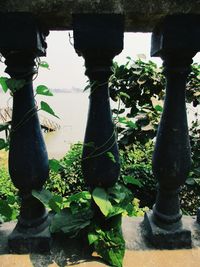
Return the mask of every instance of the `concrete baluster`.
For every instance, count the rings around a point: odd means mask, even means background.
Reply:
[[[180,208],[179,194],[180,188],[185,182],[189,174],[191,162],[189,136],[188,130],[185,97],[186,84],[192,61],[192,58],[198,50],[200,42],[196,25],[200,21],[199,16],[185,15],[175,15],[166,17],[154,31],[152,37],[152,43],[151,52],[152,56],[160,56],[163,60],[164,74],[166,78],[166,92],[163,112],[158,130],[153,158],[153,172],[158,182],[158,191],[156,201],[152,212],[145,214],[145,223],[148,230],[147,236],[154,245],[160,248],[191,247],[191,233],[182,219],[182,214]]]
[[[92,188],[99,186],[100,187],[109,187],[114,185],[117,181],[120,171],[119,154],[116,139],[115,127],[112,118],[109,99],[108,81],[111,74],[112,60],[114,56],[121,52],[123,48],[123,15],[102,15],[81,14],[83,15],[74,15],[73,19],[74,39],[74,44],[76,52],[85,58],[86,75],[89,77],[91,87],[89,99],[90,103],[82,157],[82,170],[87,184]]]
[[[36,251],[41,252],[48,251],[50,247],[50,237],[48,229],[49,220],[48,215],[44,206],[39,200],[32,196],[32,189],[40,190],[47,179],[49,171],[48,164],[48,158],[46,149],[41,130],[37,112],[37,108],[34,97],[32,80],[35,73],[36,73],[35,62],[36,57],[45,55],[46,49],[45,37],[46,33],[42,32],[31,14],[25,13],[13,13],[1,15],[0,26],[1,30],[0,51],[5,58],[5,63],[7,66],[6,71],[10,76],[16,87],[13,92],[13,111],[10,140],[9,161],[9,173],[14,184],[19,190],[21,201],[20,213],[17,224],[9,239],[9,247],[11,251],[20,253]]]

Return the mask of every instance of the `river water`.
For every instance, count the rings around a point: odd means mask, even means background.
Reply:
[[[40,100],[47,102],[58,116],[59,116],[60,120],[44,112],[38,111],[43,115],[53,121],[58,123],[61,127],[60,129],[54,132],[44,133],[44,136],[48,152],[49,158],[54,158],[58,159],[64,156],[69,149],[71,144],[75,143],[79,141],[83,141],[85,130],[87,118],[88,104],[88,93],[54,93],[54,96],[50,97],[36,97],[37,105],[40,106]],[[1,93],[0,96],[0,108],[8,106],[12,107],[12,99],[8,100],[10,95]]]

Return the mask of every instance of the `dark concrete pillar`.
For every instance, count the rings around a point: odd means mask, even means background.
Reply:
[[[152,43],[151,52],[152,56],[160,56],[163,60],[164,73],[166,78],[166,92],[163,112],[158,130],[153,159],[153,172],[158,182],[158,190],[156,202],[153,208],[153,211],[145,215],[145,221],[148,231],[147,236],[154,245],[160,248],[191,247],[191,231],[183,224],[179,201],[179,192],[180,188],[185,182],[189,173],[191,163],[190,148],[185,100],[185,95],[186,83],[193,57],[200,47],[199,29],[200,23],[200,16],[182,15],[176,16],[167,16],[164,20],[154,31],[152,37]]]
[[[85,60],[86,74],[89,77],[91,89],[90,94],[90,103],[86,130],[82,158],[82,170],[87,184],[92,188],[99,186],[100,187],[109,187],[114,185],[118,178],[120,171],[119,154],[116,139],[115,127],[112,120],[112,116],[110,108],[108,85],[108,81],[111,74],[112,60],[114,56],[121,52],[123,48],[123,15],[96,15],[83,14],[81,15],[74,15],[73,19],[74,37],[74,44],[76,51],[79,55],[83,56]]]
[[[50,244],[50,236],[48,230],[48,214],[43,204],[31,195],[32,189],[40,190],[48,177],[49,170],[48,165],[48,157],[39,122],[36,105],[33,92],[33,84],[32,82],[33,76],[36,72],[35,63],[35,58],[39,56],[44,56],[46,49],[45,37],[46,33],[42,32],[33,17],[27,13],[2,14],[0,21],[1,38],[0,43],[0,51],[6,60],[5,63],[7,66],[6,71],[16,84],[16,88],[12,91],[13,97],[13,111],[10,140],[9,161],[9,173],[14,184],[19,190],[19,194],[21,198],[21,202],[20,215],[15,229],[9,238],[9,247],[12,252],[22,253],[35,251],[40,252],[48,251]]]

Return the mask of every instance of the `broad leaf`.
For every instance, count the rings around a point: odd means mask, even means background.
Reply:
[[[55,113],[53,110],[46,102],[42,101],[41,101],[40,105],[41,103],[41,108],[40,109],[58,118],[59,118]]]
[[[51,159],[50,161],[49,159],[49,164],[50,170],[51,170],[56,173],[60,170],[59,169],[63,168],[61,167],[63,166],[59,163],[61,162],[55,159]]]
[[[32,195],[43,203],[46,207],[50,208],[49,203],[49,201],[53,198],[53,194],[49,191],[45,189],[44,189],[40,191],[34,190],[32,190]]]
[[[60,231],[65,233],[70,236],[72,236],[77,235],[80,230],[84,228],[90,224],[90,219],[91,219],[93,214],[89,213],[91,212],[85,213],[85,216],[84,216],[77,214],[72,214],[69,208],[65,208],[59,213],[54,216],[51,223],[50,230],[53,233],[60,232]]]
[[[109,213],[112,212],[113,207],[112,206],[110,201],[109,200],[109,196],[106,191],[102,188],[97,187],[97,188],[94,189],[92,193],[92,196],[95,202],[100,209],[104,216],[108,216]]]
[[[39,85],[38,87],[37,85],[36,92],[38,94],[48,96],[53,96],[53,94],[47,86],[43,85]]]
[[[92,240],[94,245],[95,250],[105,261],[109,263],[109,265],[118,267],[122,267],[123,260],[125,251],[125,242],[123,238],[121,229],[121,225],[119,222],[116,227],[109,229],[111,230],[105,231],[100,229],[95,231],[94,236],[97,235],[96,242],[94,239]]]

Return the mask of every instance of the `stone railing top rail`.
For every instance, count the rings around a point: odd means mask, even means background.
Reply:
[[[52,30],[70,30],[72,27],[71,18],[71,14],[76,13],[121,13],[125,14],[126,20],[125,27],[126,31],[139,32],[148,32],[152,30],[157,22],[163,17],[170,14],[183,13],[187,13],[200,14],[200,0],[134,0],[32,0],[34,1],[26,0],[0,0],[0,8],[1,12],[31,12],[35,15]]]

